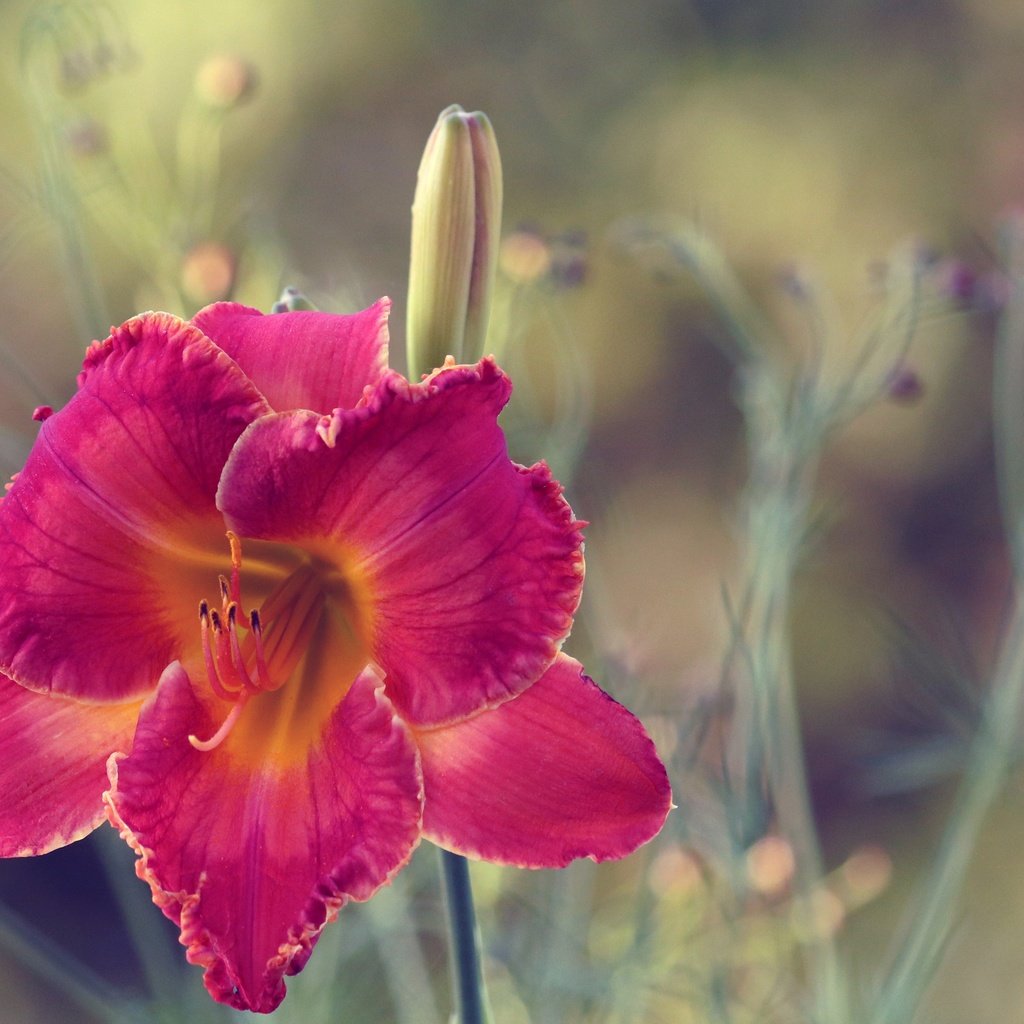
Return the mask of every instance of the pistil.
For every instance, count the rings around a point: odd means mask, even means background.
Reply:
[[[222,743],[227,737],[240,717],[242,711],[249,699],[249,693],[243,693],[235,703],[228,715],[215,733],[207,740],[201,740],[193,734],[188,735],[189,743],[197,750],[204,752],[212,751]]]

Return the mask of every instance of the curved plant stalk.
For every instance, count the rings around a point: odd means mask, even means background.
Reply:
[[[938,967],[955,918],[966,874],[985,818],[1001,791],[1018,749],[1024,682],[1024,421],[1019,386],[1024,370],[1024,224],[1007,224],[1012,290],[997,339],[993,394],[996,455],[1004,522],[1012,557],[1014,577],[1010,616],[983,711],[980,728],[973,740],[965,774],[930,871],[922,882],[881,984],[871,1017],[871,1024],[906,1024],[916,1019]]]
[[[791,586],[811,529],[811,506],[820,455],[830,435],[884,394],[894,368],[902,362],[919,315],[919,271],[913,258],[897,258],[891,268],[889,301],[877,321],[857,345],[855,360],[838,384],[829,384],[822,374],[832,329],[817,295],[809,288],[802,296],[812,330],[814,346],[806,360],[791,354],[763,317],[710,237],[690,224],[668,234],[656,226],[631,224],[624,232],[627,244],[693,273],[731,332],[722,349],[735,365],[739,380],[739,403],[745,420],[751,473],[743,497],[741,529],[745,553],[744,587],[737,601],[727,601],[732,637],[726,666],[734,679],[734,710],[728,738],[725,770],[729,786],[739,795],[740,847],[762,833],[765,817],[773,813],[778,833],[790,844],[795,860],[794,897],[798,907],[809,912],[822,891],[825,874],[809,793],[790,651]],[[852,1012],[850,994],[830,931],[819,928],[805,944],[811,1020],[818,1024],[849,1024]]]

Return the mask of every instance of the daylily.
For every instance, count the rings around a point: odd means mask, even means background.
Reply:
[[[138,868],[216,999],[244,1009],[271,1011],[284,996],[283,976],[302,969],[323,927],[347,900],[366,900],[408,861],[421,836],[466,856],[528,867],[559,867],[577,857],[620,858],[656,834],[671,804],[665,771],[640,723],[590,681],[560,647],[570,630],[583,583],[582,530],[546,466],[512,464],[497,419],[511,385],[494,361],[444,366],[416,384],[387,368],[387,300],[351,317],[299,311],[267,315],[233,303],[215,303],[187,322],[162,312],[138,315],[89,348],[76,393],[62,410],[44,418],[36,444],[0,508],[0,855],[36,855],[84,837],[107,816],[139,855]]]

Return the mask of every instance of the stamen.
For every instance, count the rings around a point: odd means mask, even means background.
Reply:
[[[235,692],[232,700],[240,692],[248,689],[236,669],[231,654],[231,642],[228,634],[223,627],[221,619],[216,611],[211,611],[210,616],[215,636],[215,662],[221,678],[227,688],[233,687]]]
[[[223,743],[237,722],[249,698],[249,693],[243,693],[235,703],[225,720],[213,735],[207,740],[200,740],[193,733],[188,736],[189,743],[197,750],[203,752],[211,751]]]
[[[260,687],[253,682],[246,668],[238,639],[237,624],[237,616],[238,606],[233,601],[227,608],[228,620],[228,627],[227,632],[230,643],[230,653],[232,666],[237,677],[245,688],[251,693],[260,692]]]
[[[232,701],[236,700],[240,691],[230,689],[224,686],[221,680],[210,641],[209,632],[211,617],[207,602],[204,600],[200,602],[199,611],[201,627],[201,644],[209,681],[214,693],[220,698],[227,701]],[[212,615],[216,617],[214,629],[219,629],[219,618],[214,611]]]
[[[259,683],[261,687],[268,690],[273,688],[266,660],[262,637],[262,627],[259,612],[255,609],[251,612],[250,623],[254,640],[257,674]]]
[[[220,726],[208,740],[189,734],[189,742],[194,749],[207,752],[217,748],[232,731],[250,697],[262,692],[275,690],[286,683],[296,669],[323,617],[326,595],[313,564],[301,565],[284,577],[259,610],[246,614],[241,603],[241,542],[234,533],[228,532],[231,549],[232,574],[218,576],[221,601],[220,611],[211,608],[205,599],[199,606],[202,654],[212,692],[222,700],[230,702],[231,708]],[[251,639],[242,640],[241,629],[250,630]],[[268,635],[264,636],[263,620],[268,621]]]

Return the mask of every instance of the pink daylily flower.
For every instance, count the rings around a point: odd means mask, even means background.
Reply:
[[[583,580],[582,529],[544,464],[526,468],[510,462],[497,418],[511,385],[493,361],[441,368],[417,384],[387,369],[387,300],[351,317],[301,311],[268,315],[230,302],[209,306],[188,323],[161,312],[136,316],[88,349],[75,397],[42,424],[37,442],[0,509],[0,856],[35,855],[84,837],[107,816],[139,855],[138,868],[217,1001],[267,1013],[285,996],[284,975],[301,971],[323,927],[348,900],[366,900],[407,863],[421,836],[465,856],[530,867],[559,867],[578,857],[621,858],[659,831],[671,803],[666,773],[639,721],[593,684],[560,648],[571,627]]]

